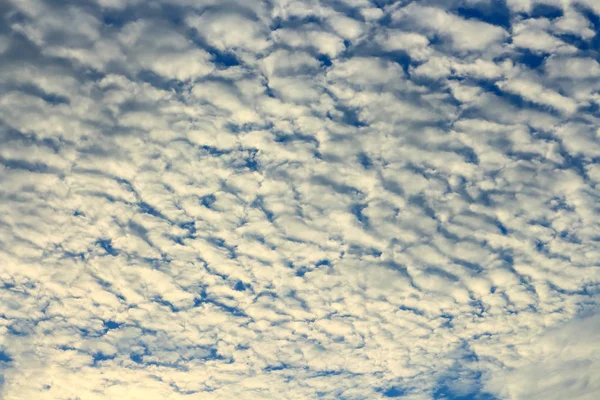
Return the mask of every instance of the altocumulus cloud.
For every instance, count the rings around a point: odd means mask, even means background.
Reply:
[[[196,1],[188,0],[6,0],[0,7],[0,392],[3,399],[488,399],[597,399],[600,395],[600,353],[598,308],[600,244],[600,3],[595,0],[455,0],[451,1],[307,0]]]

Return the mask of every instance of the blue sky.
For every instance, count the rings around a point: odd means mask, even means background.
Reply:
[[[595,0],[455,0],[444,1],[310,0],[252,0],[241,2],[206,0],[9,0],[0,7],[0,395],[5,399],[399,399],[418,400],[600,399],[599,287],[600,233],[600,3]]]

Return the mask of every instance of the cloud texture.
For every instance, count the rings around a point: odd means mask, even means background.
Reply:
[[[600,395],[598,321],[600,238],[600,7],[595,0],[320,1],[268,0],[259,1],[9,0],[0,5],[0,391],[4,399],[353,399],[398,397],[408,399],[596,399]]]

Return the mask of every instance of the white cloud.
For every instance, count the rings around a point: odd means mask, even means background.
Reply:
[[[323,30],[316,26],[310,26],[303,30],[281,29],[277,30],[272,33],[275,42],[294,47],[312,49],[317,51],[330,57],[335,57],[345,48],[344,43],[342,38],[332,33]]]
[[[437,8],[429,7],[424,7],[411,4],[409,6],[400,9],[394,12],[392,16],[393,20],[402,21],[407,19],[418,26],[423,28],[431,34],[438,33],[451,39],[453,48],[458,51],[484,50],[488,47],[501,42],[507,37],[507,33],[501,27],[474,20],[467,20]]]
[[[600,368],[600,355],[598,351],[599,345],[595,333],[598,328],[599,320],[597,316],[590,316],[571,321],[558,328],[543,332],[530,344],[522,350],[525,356],[523,361],[511,369],[494,374],[488,385],[493,392],[510,399],[531,398],[561,399],[567,397],[578,399],[594,399],[599,391],[597,372]]]
[[[259,21],[249,17],[241,12],[236,12],[225,7],[221,10],[217,9],[216,11],[208,10],[197,16],[189,16],[186,21],[188,25],[198,30],[209,43],[220,50],[233,50],[240,49],[255,52],[262,52],[268,45],[268,40],[265,29]]]
[[[575,80],[584,79],[593,79],[600,75],[600,65],[596,60],[589,58],[572,58],[552,58],[547,61],[545,65],[546,72],[550,78],[563,78]]]
[[[431,53],[431,49],[429,47],[429,41],[426,36],[417,33],[409,32],[405,32],[394,30],[385,30],[378,35],[377,40],[385,50],[405,50],[413,59],[420,60],[426,58]]]
[[[563,16],[557,19],[552,26],[553,30],[563,33],[574,34],[586,39],[591,39],[595,35],[594,31],[591,27],[590,21],[581,14],[575,10],[568,9]]]
[[[346,39],[351,40],[355,40],[360,37],[364,30],[362,24],[354,19],[346,17],[342,15],[337,15],[328,19],[328,22],[332,27],[337,34]]]
[[[196,48],[188,39],[181,35],[150,21],[138,22],[127,24],[121,31],[118,37],[121,46],[128,48],[134,57],[133,63],[137,64],[139,69],[149,68],[158,74],[166,77],[182,80],[198,78],[210,73],[214,68],[209,60],[209,55],[201,49]]]
[[[540,104],[547,105],[561,111],[569,114],[575,112],[577,108],[577,103],[573,100],[562,95],[550,89],[544,88],[543,86],[536,82],[524,79],[512,79],[507,81],[501,82],[497,85],[502,89],[519,95],[526,99]]]
[[[572,54],[578,51],[576,48],[563,42],[563,41],[548,32],[551,26],[549,20],[541,18],[542,19],[529,19],[516,23],[513,27],[513,45],[520,48],[530,49],[536,52],[542,52],[564,54]]]

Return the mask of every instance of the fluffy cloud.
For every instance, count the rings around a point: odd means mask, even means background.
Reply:
[[[600,319],[596,316],[587,316],[580,319],[575,319],[561,326],[543,333],[530,344],[523,347],[524,359],[519,361],[520,365],[498,374],[492,378],[488,384],[494,391],[500,393],[508,398],[537,398],[558,399],[569,397],[580,399],[593,399],[599,391],[597,372],[600,368],[600,355],[597,350],[600,346],[596,333]]]

